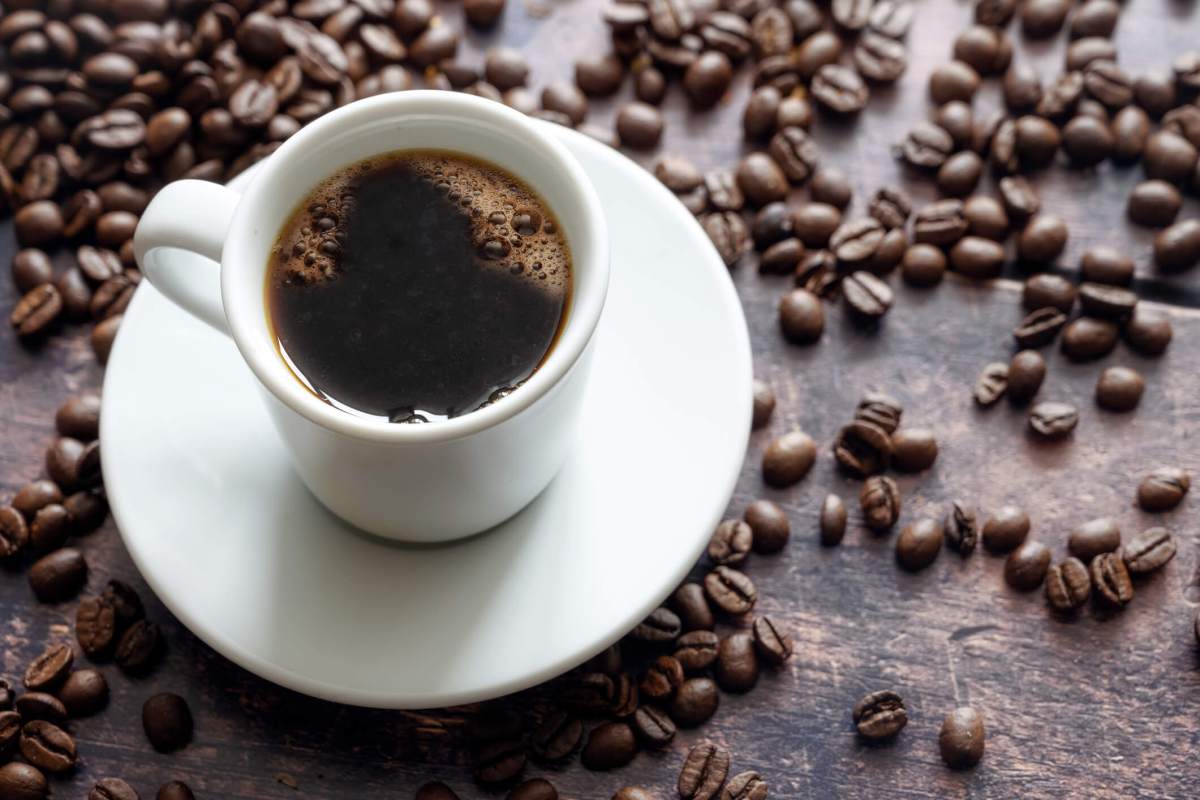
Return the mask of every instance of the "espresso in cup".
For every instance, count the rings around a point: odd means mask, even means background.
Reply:
[[[563,232],[550,208],[529,185],[496,165],[449,151],[407,150],[370,158],[346,167],[317,186],[290,215],[273,246],[266,279],[266,311],[279,353],[298,380],[322,400],[351,414],[401,423],[417,423],[448,419],[487,406],[515,390],[543,364],[564,325],[572,292],[571,254]]]

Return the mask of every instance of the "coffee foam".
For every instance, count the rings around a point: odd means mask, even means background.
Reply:
[[[322,183],[310,195],[306,212],[294,216],[292,226],[281,238],[276,255],[285,266],[285,280],[307,284],[335,277],[338,271],[338,256],[344,237],[341,222],[353,213],[355,183],[360,176],[398,160],[445,193],[468,217],[478,264],[483,268],[497,270],[535,286],[554,297],[563,297],[570,287],[570,255],[560,227],[531,188],[490,165],[462,157],[426,152],[418,154],[382,157],[364,160]]]

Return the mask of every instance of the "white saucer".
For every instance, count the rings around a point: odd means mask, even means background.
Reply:
[[[746,449],[751,409],[751,353],[743,312],[725,268],[697,223],[657,180],[622,155],[576,132],[557,129],[597,186],[614,240],[611,289],[600,331],[582,434],[560,475],[534,503],[509,522],[472,540],[435,548],[403,547],[376,541],[346,526],[316,503],[293,473],[264,409],[253,378],[232,343],[176,308],[144,281],[127,312],[107,368],[102,413],[103,470],[111,507],[129,553],[149,585],[185,626],[226,657],[258,675],[303,693],[354,705],[420,709],[481,700],[522,689],[562,673],[616,641],[662,601],[694,564],[733,491]]]

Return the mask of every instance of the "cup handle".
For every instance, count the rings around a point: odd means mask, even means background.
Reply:
[[[134,253],[139,267],[153,285],[174,303],[220,332],[231,335],[221,299],[220,284],[220,262],[224,242],[240,197],[239,193],[213,182],[197,180],[179,180],[167,184],[157,193],[142,215],[134,235]],[[182,257],[181,250],[203,257],[207,261],[202,266],[199,259]]]

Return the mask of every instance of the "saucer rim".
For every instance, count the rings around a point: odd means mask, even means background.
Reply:
[[[395,691],[364,689],[313,678],[266,659],[239,644],[203,620],[180,607],[152,569],[131,536],[125,533],[128,521],[136,517],[125,506],[125,494],[112,483],[109,494],[110,509],[121,540],[144,581],[176,619],[196,637],[231,662],[262,679],[294,691],[323,700],[362,707],[386,709],[424,709],[484,701],[530,688],[569,671],[617,642],[668,597],[694,567],[735,491],[744,462],[751,429],[753,363],[749,331],[740,300],[728,270],[697,221],[655,177],[623,154],[579,132],[539,120],[569,145],[584,147],[637,176],[638,190],[650,198],[647,202],[676,217],[703,245],[705,267],[716,286],[737,341],[730,343],[730,351],[738,355],[740,373],[732,383],[745,384],[740,415],[745,437],[736,437],[738,447],[728,460],[723,481],[713,480],[724,488],[709,501],[708,525],[697,532],[684,560],[681,555],[679,566],[667,573],[655,591],[646,593],[648,601],[631,607],[603,636],[589,637],[593,645],[568,652],[526,673],[503,680],[477,683],[472,688],[431,691]],[[113,346],[111,362],[122,362],[123,341],[119,334]],[[101,413],[101,441],[114,441],[105,421],[112,416]],[[145,292],[136,293],[127,312],[136,314]],[[103,381],[106,388],[119,372],[107,369]],[[244,182],[253,178],[253,167],[241,176]],[[102,462],[112,459],[108,451],[102,447]],[[384,546],[407,547],[402,543],[390,542]],[[435,546],[454,547],[457,541]],[[603,322],[596,335],[603,336]],[[738,425],[737,418],[727,424]]]

